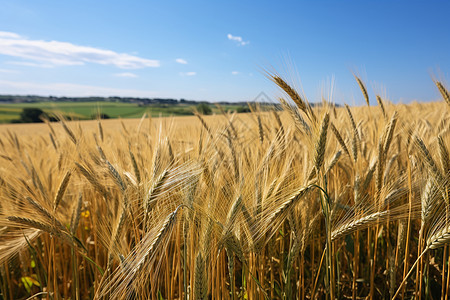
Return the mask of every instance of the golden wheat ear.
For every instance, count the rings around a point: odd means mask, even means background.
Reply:
[[[446,103],[450,106],[450,94],[443,84],[439,81],[435,81],[435,83],[438,89]]]
[[[68,170],[65,175],[62,181],[61,182],[55,197],[54,202],[54,206],[53,210],[56,211],[58,207],[58,206],[62,199],[65,193],[69,183],[70,178],[72,174],[72,170]]]
[[[298,109],[304,112],[310,121],[315,122],[316,122],[316,116],[311,106],[306,100],[301,97],[297,91],[282,78],[279,76],[275,74],[269,74],[268,77],[279,87],[283,90],[296,105]]]
[[[365,100],[368,107],[370,107],[369,98],[366,86],[365,85],[362,81],[358,76],[354,75],[355,78],[363,94]]]
[[[378,95],[377,94],[376,99],[378,104],[382,112],[384,118],[386,119],[387,117],[386,111],[384,106],[382,98]]]
[[[318,175],[322,166],[324,159],[328,129],[329,121],[329,115],[330,114],[326,113],[322,121],[318,139],[315,146],[315,153],[314,160],[315,168]]]

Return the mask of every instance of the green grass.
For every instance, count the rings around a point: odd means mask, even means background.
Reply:
[[[33,103],[22,103],[0,104],[0,123],[7,123],[20,118],[20,114],[23,108],[39,108],[48,113],[52,113],[59,112],[67,116],[72,116],[78,119],[90,119],[99,112],[106,114],[111,118],[140,118],[145,113],[149,114],[153,117],[166,116],[170,116],[191,115],[196,105],[174,104],[155,104],[143,106],[133,103],[111,102],[35,102]],[[231,105],[222,107],[226,110],[236,110],[241,105]],[[216,108],[213,104],[210,104],[213,113],[219,114],[220,110]]]

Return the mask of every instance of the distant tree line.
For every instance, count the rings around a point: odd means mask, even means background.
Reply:
[[[114,96],[108,97],[65,97],[47,96],[25,95],[0,95],[0,103],[26,103],[49,102],[111,102],[134,103],[140,105],[152,105],[156,104],[171,105],[196,105],[205,104],[209,105],[213,103],[206,101],[188,100],[183,98],[179,99],[167,98],[149,98],[127,97],[118,97]],[[241,112],[249,111],[248,104],[258,104],[259,107],[263,108],[274,108],[278,110],[282,110],[280,103],[266,102],[255,102],[251,101],[245,102],[240,102],[222,101],[220,102],[214,102],[215,104],[224,105],[237,105],[243,107]],[[320,106],[322,103],[309,103],[313,106]],[[335,104],[336,108],[340,106],[339,104]]]
[[[12,123],[38,123],[43,122],[44,118],[49,120],[54,121],[54,118],[49,116],[49,115],[40,109],[38,108],[24,108],[20,114],[20,118],[12,121]]]
[[[23,108],[22,113],[21,111],[19,119],[12,120],[11,123],[40,123],[45,121],[43,120],[47,120],[51,122],[55,122],[59,120],[58,118],[53,115],[47,113],[42,110],[43,109],[37,108]],[[91,116],[91,119],[108,119],[111,117],[110,116],[104,113],[96,113]],[[73,119],[69,116],[62,116],[66,119],[70,120]]]

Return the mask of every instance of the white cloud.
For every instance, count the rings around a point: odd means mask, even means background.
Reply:
[[[147,59],[124,53],[119,53],[109,50],[85,46],[76,45],[68,42],[35,40],[31,40],[14,33],[0,31],[0,54],[19,58],[45,65],[49,64],[53,66],[82,65],[86,63],[92,63],[104,65],[112,65],[124,69],[135,69],[149,67],[160,67],[159,61]]]
[[[183,64],[187,64],[187,61],[181,58],[179,58],[175,60],[177,63]]]
[[[114,76],[119,77],[135,78],[136,78],[139,76],[133,73],[127,72],[123,72],[125,73],[118,73],[114,74]]]
[[[247,41],[243,41],[242,37],[238,36],[234,36],[230,34],[228,34],[227,37],[230,40],[237,42],[239,46],[240,45],[243,46],[248,44],[251,42]]]
[[[154,97],[158,96],[158,92],[152,91],[129,89],[122,89],[98,86],[85,85],[68,83],[47,83],[23,82],[0,80],[0,88],[3,94],[23,94],[63,96],[83,97],[94,96],[102,96],[106,97],[111,96],[134,97]]]
[[[233,75],[237,75],[240,73],[237,71],[232,71],[231,74]]]
[[[184,72],[186,73],[181,72],[180,75],[185,76],[194,76],[198,73],[194,72]]]

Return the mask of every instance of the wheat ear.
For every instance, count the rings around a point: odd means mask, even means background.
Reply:
[[[104,140],[104,133],[103,128],[99,119],[98,124],[98,129],[101,141],[103,142]]]
[[[360,78],[355,75],[354,76],[362,92],[364,97],[368,107],[369,106],[370,106],[368,93],[365,85]]]
[[[342,152],[340,150],[338,151],[337,151],[331,160],[327,168],[326,169],[325,174],[328,174],[331,170],[337,163],[341,156]]]
[[[387,211],[382,211],[380,212],[376,212],[348,223],[342,225],[332,231],[331,236],[332,240],[334,240],[356,230],[364,228],[371,225],[375,222],[376,222],[381,218],[388,215],[390,213]]]
[[[274,224],[274,221],[292,208],[297,202],[310,191],[311,187],[309,185],[308,187],[304,187],[299,189],[294,192],[284,201],[270,214],[270,219],[269,224]]]
[[[77,144],[77,140],[74,134],[71,130],[61,118],[61,125],[62,125],[64,130],[67,134],[72,142],[76,145]]]
[[[99,191],[105,198],[105,199],[108,198],[108,193],[105,187],[102,185],[100,183],[93,174],[84,167],[78,163],[76,161],[75,164],[83,176],[91,183],[93,187]]]
[[[444,171],[444,173],[446,173],[450,172],[450,157],[449,152],[442,136],[443,135],[439,135],[438,138],[439,151],[441,163]]]
[[[315,121],[316,117],[312,109],[311,108],[310,104],[303,100],[297,92],[285,81],[280,77],[276,75],[272,76],[271,75],[271,79],[293,100],[297,107],[305,113],[311,121]]]
[[[438,182],[439,183],[440,183],[444,182],[444,178],[442,174],[438,168],[435,162],[427,148],[424,143],[422,139],[417,136],[415,136],[415,144],[422,155],[431,172]],[[444,191],[442,191],[443,193],[444,195]]]
[[[54,209],[52,210],[56,211],[57,208],[62,199],[67,188],[69,183],[70,178],[72,173],[71,170],[68,170],[65,175],[59,187],[54,200]]]
[[[145,199],[144,206],[144,210],[146,215],[151,211],[154,204],[154,202],[162,190],[164,185],[167,180],[169,176],[169,170],[165,169],[155,180],[151,187],[150,188]]]
[[[49,133],[49,136],[53,146],[55,150],[58,150],[58,146],[57,146],[56,142],[52,133]]]
[[[309,135],[311,134],[311,130],[310,127],[303,118],[300,113],[298,109],[299,108],[293,107],[286,102],[287,101],[282,98],[278,99],[286,111],[288,111],[294,120],[296,126],[299,130],[299,131]]]
[[[397,112],[394,112],[394,113],[389,122],[386,128],[385,133],[385,138],[383,147],[384,155],[387,155],[391,142],[392,142],[394,130],[397,122],[398,116]]]
[[[201,300],[206,299],[207,289],[207,281],[205,267],[205,261],[203,257],[201,252],[199,252],[196,258],[195,263],[195,271],[194,275],[195,277],[194,281],[195,285],[194,289],[194,295],[196,300],[198,299]]]
[[[382,98],[378,95],[377,94],[376,99],[378,104],[382,112],[384,118],[385,118],[386,120],[387,116],[383,102]]]
[[[330,127],[336,138],[342,149],[349,157],[351,156],[349,151],[345,143],[345,142],[340,134],[338,130],[332,122],[330,125]]]
[[[82,194],[80,193],[78,197],[77,203],[72,213],[70,225],[70,232],[74,235],[77,229],[79,223],[81,212],[83,202],[82,201]]]
[[[442,83],[438,81],[435,81],[435,83],[439,91],[446,102],[450,107],[450,95],[449,93]]]
[[[85,249],[81,242],[64,230],[58,230],[54,227],[28,218],[14,216],[10,216],[6,218],[13,223],[25,225],[32,228],[38,229],[47,233],[51,235],[51,236],[55,236],[66,242],[72,246],[76,246],[80,249]]]
[[[56,227],[63,231],[66,229],[60,221],[55,218],[55,216],[46,209],[43,207],[38,203],[29,197],[26,197],[26,199],[36,210],[40,212],[42,216],[47,219],[48,222],[54,224],[55,226]]]
[[[324,156],[326,147],[326,142],[328,129],[329,121],[329,115],[327,112],[324,117],[322,122],[321,127],[319,134],[319,138],[316,143],[315,148],[315,152],[314,161],[315,165],[316,173],[319,174],[321,168],[324,160]]]
[[[422,227],[426,226],[429,222],[434,212],[439,205],[439,201],[437,201],[436,196],[436,192],[437,192],[436,188],[433,183],[433,181],[430,177],[426,182],[424,190],[421,196],[421,215]]]
[[[431,249],[435,249],[443,246],[446,244],[450,243],[450,226],[446,226],[436,232],[429,237],[427,239],[427,248]]]
[[[136,159],[132,151],[130,149],[129,152],[133,168],[136,178],[138,185],[141,181],[141,176]]]
[[[124,227],[127,215],[128,209],[128,200],[126,195],[124,195],[123,198],[122,212],[121,213],[118,221],[117,224],[114,229],[111,236],[111,245],[108,251],[109,253],[107,269],[109,269],[113,257],[113,253],[116,247],[117,242],[118,244],[118,239],[121,234]]]
[[[275,75],[273,77],[272,75],[272,80],[292,99],[299,109],[307,113],[307,107],[305,102],[295,90],[280,77]]]
[[[123,194],[125,192],[126,188],[122,178],[118,172],[111,163],[107,160],[105,160],[105,162],[108,168],[110,175],[112,176],[116,183],[119,187]]]
[[[360,140],[356,124],[352,114],[350,108],[346,103],[345,106],[348,115],[351,122],[352,127],[353,131],[352,148],[352,152],[355,163],[357,161],[359,144],[359,140]]]

